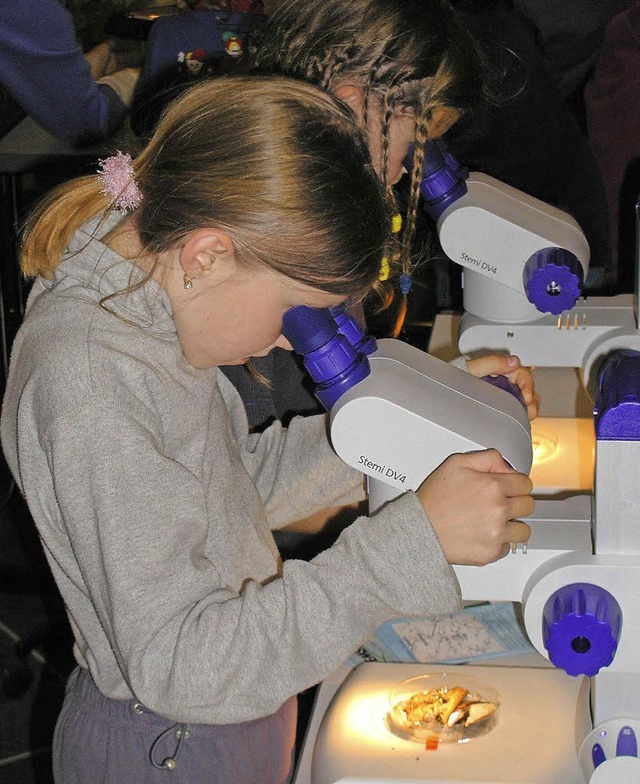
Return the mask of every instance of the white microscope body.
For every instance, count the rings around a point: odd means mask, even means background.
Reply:
[[[452,454],[494,447],[518,471],[528,474],[532,463],[531,433],[525,410],[516,397],[398,340],[379,340],[377,350],[369,356],[370,374],[338,399],[331,409],[331,438],[334,449],[345,462],[363,472],[367,478],[370,512],[375,511],[387,501],[408,490],[417,490],[424,479]]]
[[[482,173],[473,172],[464,176],[464,195],[431,205],[442,249],[450,259],[463,267],[463,313],[458,338],[458,348],[466,355],[480,350],[517,354],[525,365],[583,368],[587,381],[593,364],[617,349],[640,349],[640,334],[637,328],[637,300],[632,294],[582,298],[580,292],[589,267],[590,251],[582,230],[570,215]]]
[[[616,395],[621,370],[613,368],[613,392],[603,383],[602,422],[612,413],[624,422],[622,427],[604,427],[597,441],[595,494],[564,501],[538,500],[528,549],[484,567],[455,567],[465,600],[522,601],[526,630],[533,646],[557,667],[591,684],[591,731],[576,719],[577,736],[565,753],[576,756],[577,776],[592,784],[640,781],[640,658],[638,650],[640,615],[640,484],[635,477],[640,448],[640,373]],[[594,304],[574,306],[588,268],[589,250],[583,235],[573,218],[483,175],[469,175],[465,194],[440,205],[438,229],[443,249],[466,268],[460,349],[517,353],[525,364],[580,367],[587,379],[592,369],[620,349],[640,349],[640,340],[632,298],[599,298]],[[408,490],[416,490],[427,475],[452,453],[495,447],[516,470],[528,473],[531,466],[531,437],[524,407],[515,397],[397,340],[384,340],[366,350],[367,372],[360,366],[355,379],[337,384],[335,395],[326,379],[341,376],[348,360],[326,371],[323,340],[305,342],[300,350],[287,327],[285,315],[285,334],[304,357],[319,356],[318,365],[305,363],[314,378],[326,386],[328,398],[317,395],[331,412],[331,439],[338,455],[367,476],[371,511]],[[481,777],[459,781],[511,782],[511,778],[492,778],[489,769]],[[357,781],[390,781],[373,776]],[[555,782],[552,771],[544,782]]]
[[[506,563],[494,564],[482,570],[482,575],[467,567],[456,568],[466,598],[516,599],[524,604],[524,620],[531,643],[547,657],[550,627],[569,635],[565,640],[577,650],[593,641],[579,629],[606,627],[613,635],[611,661],[581,671],[591,675],[591,700],[594,729],[582,742],[580,760],[588,782],[640,781],[637,738],[640,731],[640,659],[637,654],[640,617],[640,487],[636,475],[640,454],[640,379],[632,353],[640,350],[640,332],[638,328],[637,293],[611,297],[565,298],[547,272],[546,282],[552,305],[532,297],[522,270],[538,245],[555,244],[578,259],[586,276],[589,254],[585,239],[572,218],[484,175],[469,175],[467,192],[435,217],[442,248],[451,259],[464,266],[464,312],[460,324],[458,347],[466,355],[477,350],[514,353],[525,365],[579,368],[586,388],[597,389],[595,481],[589,540],[584,529],[571,531],[564,551],[543,561],[536,545],[537,531],[534,523],[529,552],[522,560],[522,580],[504,582]],[[611,386],[597,372],[617,355],[624,357]],[[616,607],[614,622],[605,606],[610,599]],[[464,249],[468,244],[474,248],[482,266]],[[585,585],[594,592],[591,602],[582,592]],[[606,425],[608,415],[617,422],[613,427]],[[565,283],[571,276],[562,268]],[[586,649],[575,656],[590,656]],[[554,296],[562,307],[552,306]]]

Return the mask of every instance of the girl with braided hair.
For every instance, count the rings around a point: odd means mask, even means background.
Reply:
[[[401,183],[402,200],[407,202],[402,251],[400,289],[406,288],[412,264],[410,249],[424,243],[421,255],[434,262],[420,270],[420,276],[437,284],[437,303],[444,307],[459,307],[460,271],[442,271],[451,267],[434,238],[430,221],[418,215],[419,244],[415,242],[420,167],[424,138],[446,134],[446,145],[462,165],[487,174],[572,214],[583,228],[591,248],[591,273],[587,286],[597,285],[599,273],[609,265],[610,255],[603,188],[596,162],[584,136],[547,70],[532,25],[513,6],[512,0],[299,0],[284,0],[270,17],[254,55],[254,70],[275,72],[308,80],[347,100],[368,126],[369,147],[380,155],[379,171],[390,187],[408,143],[393,130],[404,110],[415,118],[415,163],[410,184]],[[371,101],[379,107],[371,112]]]
[[[395,204],[394,186],[400,178],[407,153],[413,143],[413,169],[401,249],[395,256],[405,277],[410,274],[422,162],[426,141],[440,136],[462,116],[479,104],[483,95],[483,61],[479,48],[447,0],[356,0],[346,3],[341,0],[324,0],[310,3],[305,0],[285,0],[270,17],[249,60],[249,69],[255,72],[279,73],[309,81],[332,93],[351,107],[365,131],[375,167],[382,179],[389,199]]]

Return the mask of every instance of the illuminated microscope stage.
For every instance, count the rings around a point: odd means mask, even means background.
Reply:
[[[483,666],[455,666],[379,663],[364,663],[350,673],[337,692],[320,725],[313,752],[311,784],[372,784],[380,782],[401,782],[405,784],[426,784],[482,782],[490,784],[584,784],[585,778],[578,760],[579,740],[589,732],[588,683],[584,678],[570,678],[557,669]],[[490,685],[499,695],[500,703],[496,725],[488,733],[462,743],[439,743],[435,750],[425,750],[425,743],[405,739],[393,733],[386,724],[390,693],[403,680],[430,673],[445,673],[450,682],[458,677],[462,686],[467,678]]]
[[[592,418],[539,417],[531,423],[533,450],[533,464],[530,476],[534,485],[534,495],[539,498],[552,497],[560,495],[590,494],[593,489],[595,450],[595,432]]]

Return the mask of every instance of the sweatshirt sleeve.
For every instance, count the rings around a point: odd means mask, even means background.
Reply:
[[[264,501],[272,529],[277,529],[323,509],[359,502],[365,498],[363,474],[345,464],[336,454],[330,444],[328,433],[328,419],[324,414],[306,417],[295,417],[286,429],[277,423],[260,435],[253,444],[249,441],[243,459]]]
[[[112,88],[106,84],[100,85],[93,79],[89,65],[76,39],[72,17],[58,0],[21,0],[17,2],[0,0],[2,19],[0,26],[0,79],[26,112],[51,134],[75,146],[87,145],[109,137],[121,123],[126,113],[126,107]]]
[[[294,417],[286,428],[278,420],[261,433],[248,433],[244,403],[238,392],[226,378],[222,377],[218,381],[232,420],[236,425],[235,436],[240,447],[242,462],[253,481],[264,503],[272,529],[277,529],[323,509],[359,502],[365,498],[363,474],[347,465],[336,454],[330,444],[328,414]]]
[[[333,546],[309,562],[289,561],[268,580],[245,579],[240,589],[232,588],[226,576],[226,550],[216,543],[217,515],[226,515],[224,498],[213,511],[197,476],[163,454],[151,433],[132,417],[122,418],[122,412],[88,405],[55,420],[42,439],[58,512],[49,514],[47,546],[75,624],[91,633],[83,642],[86,661],[100,662],[94,656],[101,648],[117,659],[119,670],[135,696],[150,709],[176,721],[222,723],[245,721],[272,713],[288,698],[324,678],[369,638],[380,623],[391,618],[453,611],[461,606],[457,580],[414,493],[406,493],[371,518],[358,518]],[[256,552],[248,549],[244,557],[249,569]],[[95,613],[100,623],[82,618],[84,613]]]

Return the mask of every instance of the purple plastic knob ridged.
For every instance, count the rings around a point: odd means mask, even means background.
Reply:
[[[611,594],[599,586],[587,583],[577,583],[562,587],[553,593],[546,602],[543,612],[543,640],[551,661],[555,666],[573,676],[583,675],[592,676],[611,663],[616,651],[622,624],[622,614],[619,604]]]
[[[565,248],[549,247],[535,253],[525,263],[523,271],[523,285],[528,300],[541,312],[556,315],[572,308],[580,296],[584,280],[583,268],[576,256]]]
[[[485,376],[481,379],[500,389],[512,395],[526,408],[526,406],[520,387],[516,384],[512,382],[505,376],[501,375],[497,376]]]
[[[640,441],[640,352],[631,350],[620,350],[609,355],[600,369],[598,388],[594,410],[594,420],[597,440]]]

